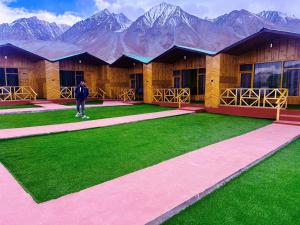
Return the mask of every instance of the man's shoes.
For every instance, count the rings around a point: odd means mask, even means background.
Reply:
[[[78,112],[75,116],[77,118],[81,117],[82,116],[81,113]]]
[[[81,118],[84,119],[89,119],[91,118],[85,115]]]

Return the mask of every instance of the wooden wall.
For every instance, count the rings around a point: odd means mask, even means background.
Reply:
[[[62,70],[79,71],[83,71],[84,73],[84,78],[87,84],[87,85],[91,90],[96,91],[98,87],[104,87],[104,85],[103,81],[105,81],[105,66],[82,63],[75,62],[71,60],[65,60],[59,62],[59,69]]]
[[[197,68],[205,68],[206,66],[206,57],[204,56],[190,56],[189,58],[188,56],[186,60],[182,59],[174,63],[173,69],[176,70],[194,69]]]
[[[16,68],[18,69],[19,77],[19,85],[22,86],[31,86],[37,93],[38,91],[38,83],[36,77],[37,73],[35,65],[36,61],[31,60],[28,56],[13,54],[4,54],[0,52],[0,67],[3,68]],[[5,59],[5,56],[7,56],[7,59]]]
[[[109,86],[108,90],[110,98],[114,98],[114,99],[118,97],[122,89],[126,88],[130,88],[130,74],[143,74],[143,64],[141,63],[137,63],[135,67],[128,68],[114,67],[108,67],[108,80]]]
[[[207,107],[218,107],[219,103],[218,97],[222,89],[231,88],[235,88],[240,87],[240,77],[239,64],[250,64],[270,62],[283,61],[296,60],[300,60],[300,40],[289,38],[280,38],[272,41],[272,49],[270,46],[270,42],[257,47],[250,51],[243,54],[237,56],[225,54],[220,54],[214,57],[207,57],[206,64],[207,73],[206,74],[206,103]],[[289,97],[288,100],[289,104],[300,104],[300,95],[295,97]],[[211,85],[211,80],[219,82],[219,85]]]
[[[155,89],[164,88],[168,88],[172,87],[173,73],[173,64],[157,63],[152,63],[152,88]]]

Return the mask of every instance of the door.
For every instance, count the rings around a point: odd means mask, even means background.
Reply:
[[[241,76],[241,82],[240,87],[243,88],[251,88],[251,82],[252,74],[250,73],[242,73]]]
[[[300,70],[294,69],[288,69],[290,70],[286,70],[283,75],[283,88],[287,88],[288,90],[289,96],[299,96],[299,90],[300,74]]]
[[[136,95],[136,100],[143,100],[143,94],[144,90],[143,83],[143,74],[131,74],[130,77],[131,78],[130,83],[130,88],[135,89]]]
[[[189,70],[183,70],[182,73],[182,87],[185,88],[190,88],[191,92],[191,95],[197,95],[197,69],[193,69]]]

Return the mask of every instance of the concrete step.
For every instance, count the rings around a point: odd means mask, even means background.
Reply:
[[[192,111],[198,113],[203,112],[206,110],[202,107],[182,107],[177,109],[181,110]]]
[[[284,115],[299,115],[300,117],[300,110],[294,109],[288,109],[284,110],[281,110],[281,114]]]
[[[300,122],[300,115],[280,115],[280,120],[287,121],[293,121]]]
[[[289,125],[300,126],[300,122],[295,121],[291,121],[279,120],[280,121],[276,121],[273,123],[280,124]]]

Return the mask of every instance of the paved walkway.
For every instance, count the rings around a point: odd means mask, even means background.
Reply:
[[[100,225],[130,225],[157,224],[183,208],[204,196],[217,187],[281,148],[300,135],[300,127],[277,124],[273,124],[247,134],[217,143],[139,171],[127,175],[67,196],[41,204],[36,204],[7,171],[4,167],[0,165],[0,225],[6,225]]]
[[[54,133],[58,133],[70,131],[75,131],[109,126],[129,123],[161,118],[183,115],[192,113],[194,112],[182,110],[169,110],[167,111],[157,112],[126,116],[111,118],[92,120],[81,122],[70,123],[51,125],[40,126],[19,128],[0,129],[0,139],[8,139],[24,137],[31,136],[42,135]]]
[[[41,107],[31,108],[24,108],[6,109],[0,110],[0,115],[11,114],[33,113],[44,112],[62,110],[73,109],[76,107],[74,106],[67,106],[59,104],[51,103],[49,103],[45,104],[34,104]],[[86,105],[86,108],[107,107],[112,106],[116,106],[133,105],[131,104],[125,103],[118,101],[104,101],[103,104],[96,105],[98,104],[92,105]]]

